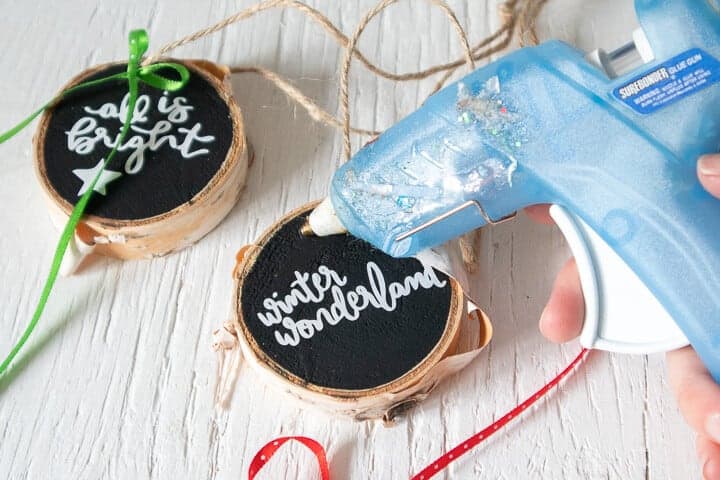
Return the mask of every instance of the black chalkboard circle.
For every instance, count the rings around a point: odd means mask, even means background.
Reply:
[[[185,247],[209,232],[229,211],[236,202],[245,180],[248,166],[248,148],[244,134],[242,117],[227,81],[229,70],[209,62],[171,60],[185,65],[191,72],[189,83],[179,92],[166,92],[141,83],[132,126],[118,153],[101,177],[86,210],[81,231],[90,232],[88,243],[98,239],[103,253],[126,258],[157,256]],[[92,180],[115,143],[127,111],[127,81],[119,81],[70,94],[42,116],[35,138],[35,162],[37,174],[55,217],[67,217]],[[73,79],[63,90],[79,83],[125,71],[125,64],[113,63],[94,67]]]
[[[277,378],[308,390],[338,399],[348,399],[400,392],[408,385],[416,384],[440,360],[454,353],[465,302],[462,290],[455,279],[414,259],[394,259],[352,236],[306,237],[298,232],[315,204],[310,204],[291,213],[276,223],[252,246],[246,249],[235,271],[236,285],[234,302],[240,335],[256,361]]]

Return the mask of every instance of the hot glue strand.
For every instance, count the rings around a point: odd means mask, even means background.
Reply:
[[[81,90],[122,79],[127,79],[129,92],[128,108],[121,132],[113,148],[105,159],[102,167],[73,209],[59,239],[48,275],[32,318],[22,335],[0,366],[0,377],[5,373],[34,330],[44,310],[60,269],[64,255],[97,184],[104,170],[114,158],[129,130],[138,95],[139,82],[143,82],[153,87],[169,91],[176,91],[182,89],[189,79],[189,72],[184,65],[173,63],[159,63],[141,67],[140,62],[148,47],[148,36],[144,30],[135,30],[129,34],[129,59],[126,72],[83,83],[62,92],[44,106],[4,134],[0,135],[0,143],[10,139],[24,128],[46,109],[54,105],[68,94]],[[179,80],[168,79],[155,72],[167,68],[175,70],[180,76]]]
[[[534,394],[502,417],[481,431],[466,440],[439,458],[413,477],[409,480],[428,480],[446,468],[450,464],[501,429],[546,395],[579,366],[589,353],[588,349],[582,349],[575,359],[559,374]],[[254,457],[250,464],[248,480],[253,480],[257,474],[267,463],[280,447],[289,440],[296,440],[302,443],[314,453],[320,464],[321,480],[329,480],[330,476],[326,453],[323,447],[316,441],[306,437],[282,437],[274,440],[265,445]]]

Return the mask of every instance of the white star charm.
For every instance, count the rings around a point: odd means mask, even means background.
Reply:
[[[87,169],[76,169],[71,172],[83,181],[83,185],[78,192],[78,196],[82,196],[88,189],[97,175],[103,167],[105,160],[101,159],[95,167]],[[122,176],[122,173],[105,169],[100,175],[100,177],[94,187],[94,191],[103,195],[107,195],[106,188],[107,184]]]

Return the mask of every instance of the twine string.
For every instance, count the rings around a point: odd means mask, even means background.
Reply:
[[[519,42],[521,47],[537,45],[539,42],[539,38],[536,29],[536,22],[542,9],[547,3],[548,0],[529,0],[521,11],[519,17],[520,29]]]
[[[342,67],[340,90],[340,101],[343,120],[343,151],[346,161],[351,158],[350,124],[349,95],[349,75],[353,54],[360,37],[367,26],[372,19],[391,5],[396,3],[400,0],[381,0],[376,6],[366,13],[356,28],[346,48],[346,52]],[[472,57],[472,52],[465,32],[458,20],[453,10],[442,0],[428,0],[434,5],[440,8],[446,15],[459,36],[464,53],[465,61],[470,70],[474,69],[475,63]]]
[[[266,0],[230,16],[209,27],[197,31],[163,46],[145,60],[144,64],[153,63],[173,50],[213,34],[233,24],[247,19],[261,12],[275,8],[294,8],[316,22],[328,32],[340,46],[347,49],[350,39],[340,31],[338,27],[324,15],[315,9],[297,0]],[[438,64],[416,72],[398,73],[388,71],[372,63],[356,46],[352,51],[354,56],[370,71],[383,78],[399,82],[425,79],[440,72],[454,69],[465,64],[466,60],[462,58],[451,62]],[[512,13],[503,17],[505,21],[498,30],[481,41],[472,48],[473,60],[477,61],[488,56],[481,49],[505,35],[511,37],[515,29],[509,25],[515,23],[514,11],[518,0],[508,0],[500,5],[499,10]],[[532,2],[536,0],[522,0],[526,2]]]
[[[458,34],[464,53],[464,59],[446,64],[441,64],[418,73],[412,79],[420,79],[444,71],[444,74],[431,91],[430,95],[440,90],[457,69],[465,63],[471,71],[475,69],[475,61],[484,59],[506,48],[512,40],[516,23],[520,23],[520,32],[521,44],[535,44],[539,42],[535,27],[535,22],[547,0],[526,0],[516,14],[517,0],[513,0],[500,4],[500,13],[503,24],[499,30],[482,41],[476,47],[470,48],[466,33],[460,24],[453,10],[443,0],[428,0],[433,4],[439,7],[446,15]],[[352,152],[350,137],[351,130],[350,123],[349,90],[349,73],[353,55],[360,37],[371,20],[385,9],[400,0],[382,0],[363,17],[346,47],[346,52],[342,67],[339,99],[343,121],[343,152],[346,160],[350,159]],[[496,39],[500,37],[502,33],[506,33],[506,38],[497,45],[481,51],[484,47],[489,45]],[[525,37],[530,37],[525,42],[521,39]]]
[[[343,115],[342,120],[338,120],[276,72],[260,66],[241,66],[230,68],[233,73],[251,73],[259,75],[271,82],[288,97],[305,109],[312,118],[323,125],[343,129],[344,153],[348,159],[348,139],[350,133],[374,136],[380,133],[376,130],[351,126],[346,117],[350,116],[348,87],[349,79],[349,58],[354,57],[371,72],[387,80],[398,82],[422,80],[439,73],[445,72],[429,94],[439,91],[462,64],[473,67],[475,63],[503,50],[512,42],[518,24],[520,24],[520,38],[528,37],[537,44],[537,36],[534,29],[535,20],[546,0],[508,0],[498,6],[502,24],[499,28],[470,49],[466,34],[453,10],[442,0],[429,0],[445,13],[459,36],[463,49],[463,58],[451,62],[438,64],[416,72],[398,73],[388,71],[371,62],[359,49],[357,44],[362,33],[371,19],[396,1],[387,0],[382,2],[367,14],[351,39],[343,34],[337,26],[319,11],[297,0],[266,0],[225,18],[206,28],[197,31],[163,46],[145,60],[144,64],[152,63],[173,50],[218,32],[234,24],[250,18],[261,12],[276,8],[294,8],[320,25],[338,44],[346,49],[339,99]]]

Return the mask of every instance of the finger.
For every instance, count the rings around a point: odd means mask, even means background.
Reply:
[[[716,154],[714,155],[705,155],[699,159],[697,168],[700,181],[706,190],[714,196],[720,198],[720,154]]]
[[[554,223],[549,213],[549,205],[536,205],[525,208],[525,212],[529,218],[538,223],[545,224],[550,224]]]
[[[697,451],[705,480],[720,480],[720,445],[714,442],[706,436],[701,434],[697,439]]]
[[[675,392],[680,410],[690,425],[698,434],[707,436],[716,443],[720,445],[720,386],[713,379],[691,346],[667,353],[669,378],[671,386]]]
[[[703,476],[704,480],[720,480],[720,467],[717,465],[720,465],[717,461],[710,460],[704,464],[703,469]]]
[[[580,334],[585,313],[584,300],[580,280],[575,261],[573,259],[567,262],[557,277],[550,297],[540,320],[539,327],[542,334],[551,341],[559,343],[566,342],[575,338]]]

